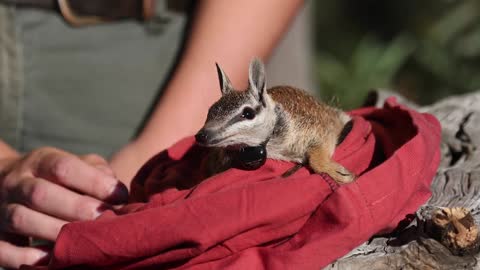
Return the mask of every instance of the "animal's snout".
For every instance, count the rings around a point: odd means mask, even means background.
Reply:
[[[201,129],[195,136],[197,143],[202,144],[207,144],[211,138],[212,133],[207,130],[203,129]]]

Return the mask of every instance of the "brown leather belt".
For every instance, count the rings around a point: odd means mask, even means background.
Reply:
[[[18,7],[28,7],[53,10],[59,12],[67,22],[74,26],[79,26],[95,24],[105,22],[125,19],[146,20],[152,19],[155,15],[155,4],[156,0],[0,0],[0,4],[7,4],[14,5]]]

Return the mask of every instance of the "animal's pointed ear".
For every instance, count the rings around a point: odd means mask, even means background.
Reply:
[[[217,63],[216,64],[217,72],[220,85],[220,90],[221,88],[222,95],[224,95],[234,90],[229,79],[227,76]]]
[[[258,100],[264,104],[264,96],[266,92],[266,81],[265,68],[263,63],[258,58],[254,58],[251,62],[250,64],[249,71],[249,89],[252,93]]]

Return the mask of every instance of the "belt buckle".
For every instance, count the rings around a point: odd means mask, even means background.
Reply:
[[[83,16],[76,13],[75,12],[72,8],[69,2],[69,0],[57,0],[60,11],[63,17],[67,22],[73,26],[78,27],[103,23],[109,20],[106,19],[98,16]]]

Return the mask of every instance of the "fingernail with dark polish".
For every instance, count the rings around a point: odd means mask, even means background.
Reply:
[[[118,182],[114,188],[112,193],[111,194],[106,200],[108,202],[114,204],[119,204],[128,202],[129,192],[127,188],[123,183],[119,182]]]
[[[96,211],[97,213],[97,217],[96,215],[95,219],[97,218],[106,211],[109,210],[113,210],[113,207],[107,204],[102,204],[98,207],[97,207]]]
[[[113,207],[111,205],[103,203],[104,204],[99,205],[99,208],[98,206],[97,211],[101,212],[102,214],[105,211],[109,210],[113,210]]]

